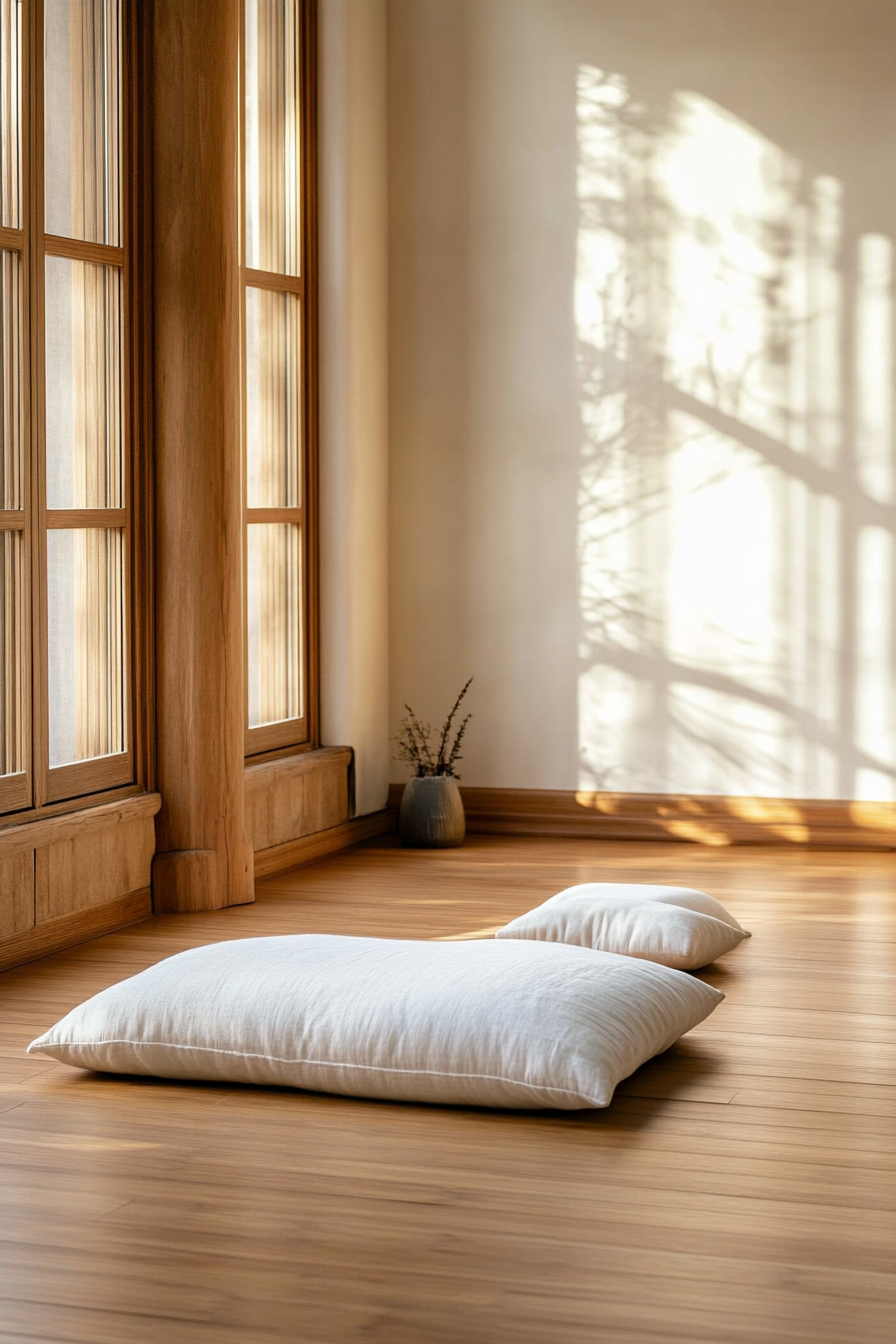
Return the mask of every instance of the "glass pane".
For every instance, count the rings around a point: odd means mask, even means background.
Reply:
[[[247,411],[247,502],[249,508],[297,506],[301,504],[301,310],[298,296],[250,288],[246,291]]]
[[[302,656],[302,604],[301,528],[292,524],[251,524],[248,528],[248,642],[249,720],[250,727],[301,717],[303,712]]]
[[[20,773],[25,767],[24,714],[26,637],[25,633],[24,572],[24,546],[22,532],[0,531],[0,776]]]
[[[49,766],[53,767],[126,751],[124,568],[123,532],[118,529],[79,529],[48,531],[47,538],[48,663],[50,754]]]
[[[250,267],[290,275],[300,274],[300,157],[299,50],[299,0],[246,0],[246,264]]]
[[[20,203],[21,189],[21,0],[0,0],[0,226],[21,228]]]
[[[23,508],[23,465],[22,412],[24,376],[22,337],[19,256],[11,251],[0,251],[0,508],[9,510]]]
[[[56,235],[116,245],[120,244],[120,0],[45,0],[45,136],[46,232]]]
[[[47,505],[49,509],[122,507],[122,331],[119,269],[57,257],[46,257],[46,401]]]

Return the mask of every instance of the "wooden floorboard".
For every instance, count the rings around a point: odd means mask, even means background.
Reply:
[[[390,837],[258,885],[257,903],[208,914],[160,917],[0,976],[0,1344],[364,1344],[891,1344],[896,1336],[896,861],[889,854],[701,849],[677,845],[475,835],[458,851],[403,852]],[[442,939],[484,935],[563,887],[584,880],[655,881],[702,887],[728,905],[755,936],[703,975],[728,995],[716,1013],[678,1045],[625,1081],[606,1112],[520,1114],[393,1104],[289,1092],[94,1075],[23,1054],[26,1043],[87,996],[178,951],[216,940],[308,931]]]

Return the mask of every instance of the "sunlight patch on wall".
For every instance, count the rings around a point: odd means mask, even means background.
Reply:
[[[578,702],[582,771],[580,778],[588,780],[588,784],[579,786],[590,789],[613,789],[612,775],[603,762],[609,760],[624,761],[631,747],[631,739],[639,721],[641,707],[644,701],[643,690],[636,677],[611,666],[595,664],[580,676]],[[589,753],[593,745],[597,749],[593,757]]]
[[[859,537],[857,587],[859,594],[857,617],[856,713],[855,737],[866,763],[859,768],[855,796],[857,800],[896,801],[896,781],[891,773],[875,764],[887,765],[896,756],[896,718],[891,658],[894,646],[893,577],[896,572],[896,552],[893,535],[882,528],[866,528]]]
[[[884,800],[896,797],[896,646],[890,613],[894,600],[893,522],[886,509],[894,495],[892,249],[888,238],[852,233],[843,187],[830,176],[816,176],[754,129],[697,93],[681,91],[661,101],[644,99],[621,76],[582,66],[577,87],[579,219],[575,305],[582,439],[578,505],[580,638],[579,789]]]
[[[870,497],[885,504],[894,503],[893,400],[893,334],[892,245],[889,239],[878,235],[867,235],[859,240],[857,255],[856,336],[855,380],[857,413],[856,444],[861,484]]]

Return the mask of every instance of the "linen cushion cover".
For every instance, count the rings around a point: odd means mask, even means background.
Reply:
[[[681,888],[666,888],[635,884],[609,884],[591,883],[566,889],[497,931],[496,939],[529,939],[576,945],[646,960],[682,970],[692,970],[708,964],[749,936],[718,902],[703,893]],[[717,908],[727,919],[706,912]]]
[[[567,888],[557,895],[567,896],[573,893],[591,893],[595,895],[615,895],[640,900],[650,900],[658,903],[675,905],[711,916],[738,929],[742,929],[740,923],[718,900],[699,890],[681,887],[651,884],[615,883],[583,883]]]
[[[567,1109],[607,1106],[617,1083],[706,1017],[725,996],[696,979],[657,965],[561,944],[520,941],[426,942],[300,934],[224,942],[183,952],[94,996],[33,1042],[28,1049],[88,1069],[192,1079],[275,1085],[405,1101]]]

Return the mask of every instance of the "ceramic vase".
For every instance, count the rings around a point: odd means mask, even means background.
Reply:
[[[465,834],[465,819],[462,799],[455,779],[448,775],[412,778],[406,786],[401,801],[398,823],[398,832],[402,843],[410,847],[433,848],[453,847],[461,844]]]

